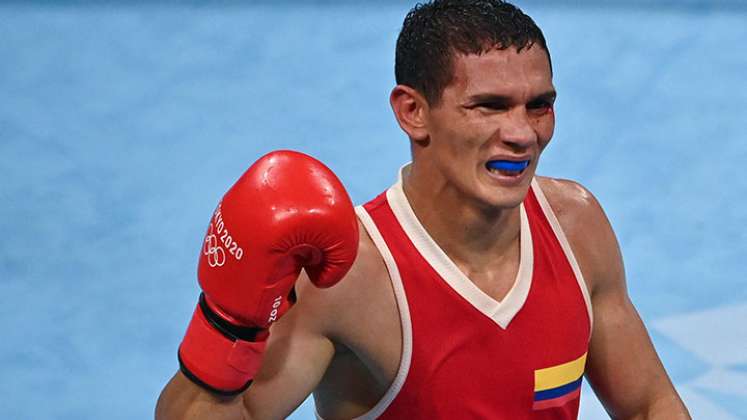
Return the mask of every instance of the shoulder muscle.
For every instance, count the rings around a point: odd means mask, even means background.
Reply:
[[[601,289],[608,287],[625,288],[622,259],[618,243],[612,228],[601,206],[592,193],[580,184],[574,181],[544,177],[538,177],[538,181],[545,195],[561,225],[573,249],[590,291],[593,295]]]

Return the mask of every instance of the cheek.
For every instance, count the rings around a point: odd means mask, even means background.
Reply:
[[[451,155],[451,159],[458,159],[476,153],[481,143],[480,139],[484,137],[477,126],[471,125],[456,125],[448,131],[443,139],[443,144]]]
[[[541,149],[543,149],[550,141],[553,135],[555,126],[555,115],[553,110],[551,109],[548,113],[542,116],[537,122],[536,128],[536,132],[538,137],[538,142]]]

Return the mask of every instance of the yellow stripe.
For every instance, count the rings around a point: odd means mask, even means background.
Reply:
[[[573,361],[547,368],[535,370],[535,392],[555,388],[567,384],[576,380],[583,375],[587,354],[585,354]]]

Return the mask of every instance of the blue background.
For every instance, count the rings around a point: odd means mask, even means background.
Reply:
[[[177,368],[176,350],[196,301],[195,265],[205,227],[217,200],[252,161],[272,149],[291,148],[305,151],[324,161],[339,175],[357,204],[367,200],[394,182],[396,169],[409,159],[408,141],[394,122],[387,100],[393,81],[394,42],[410,2],[268,2],[249,4],[234,2],[35,2],[0,3],[0,243],[0,417],[7,419],[150,419],[159,391]],[[519,2],[544,30],[553,56],[558,100],[556,134],[540,165],[540,174],[578,180],[597,195],[616,230],[625,256],[630,293],[647,324],[665,365],[696,418],[721,419],[747,418],[747,288],[744,264],[747,247],[744,164],[747,160],[743,117],[747,104],[747,5],[740,1]],[[587,388],[583,398],[582,418],[605,418],[601,408]],[[313,405],[308,401],[292,418],[313,419]]]

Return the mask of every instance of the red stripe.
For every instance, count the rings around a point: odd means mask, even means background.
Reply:
[[[552,399],[537,401],[534,402],[533,407],[534,410],[540,410],[554,407],[558,407],[563,405],[569,401],[579,397],[581,391],[580,387],[574,391],[562,396]]]

